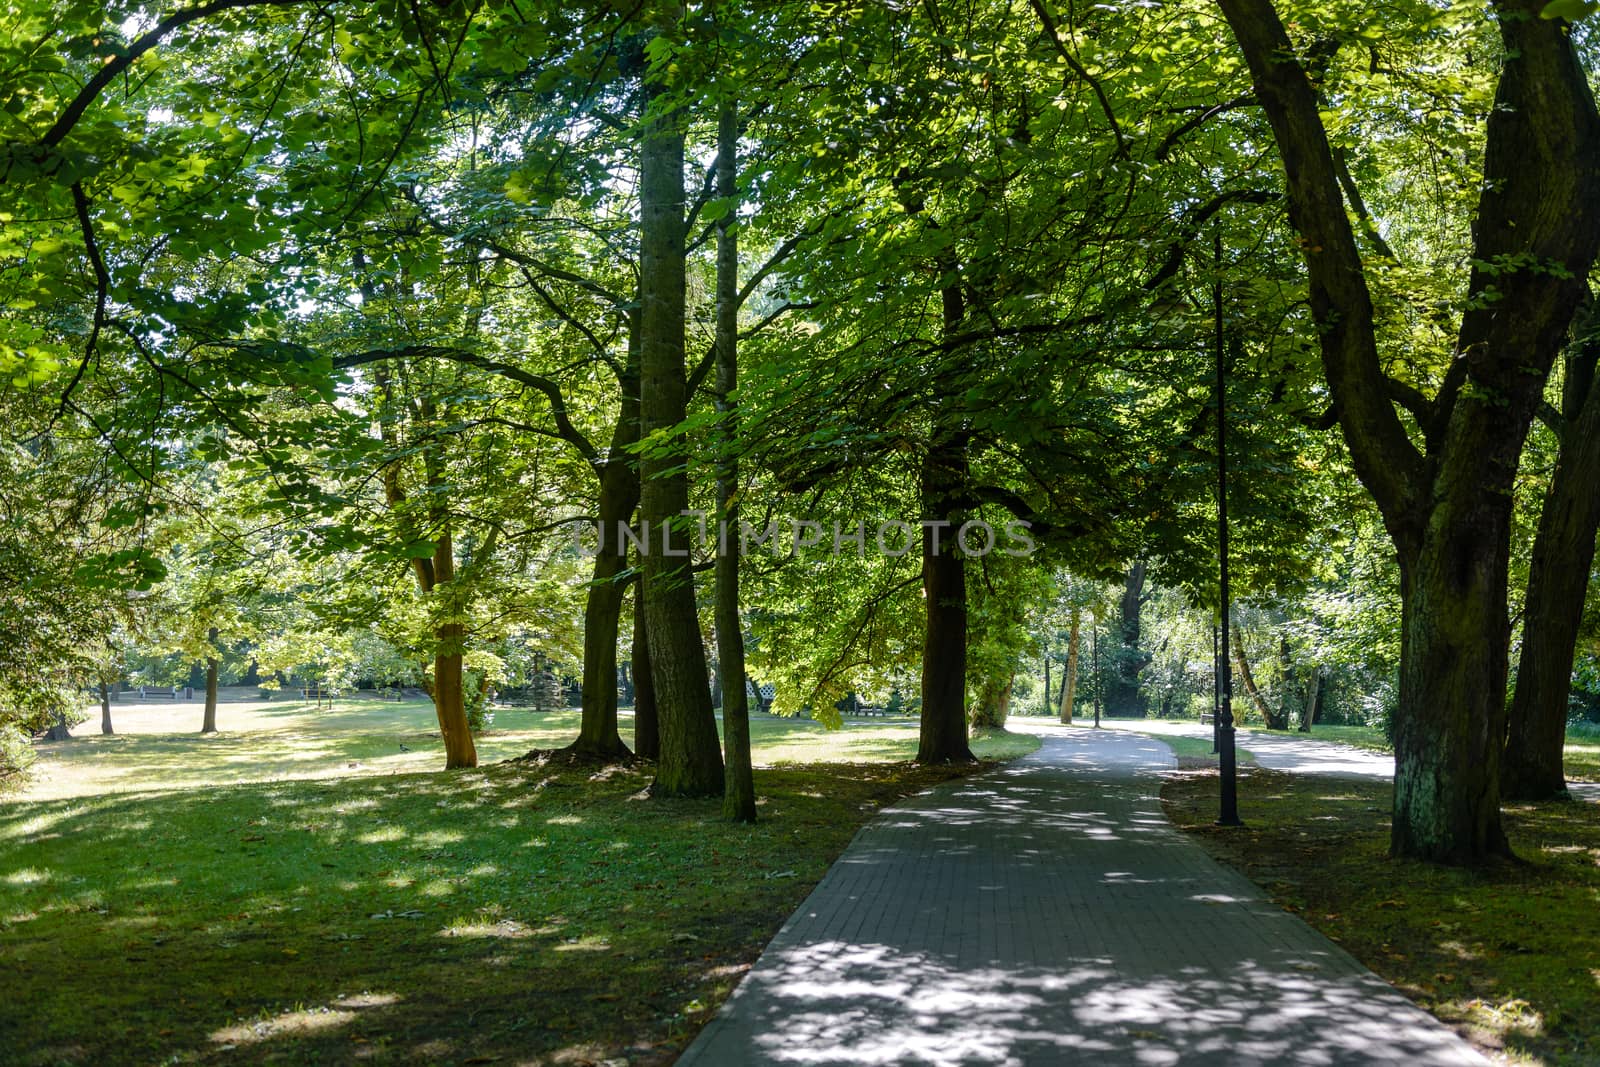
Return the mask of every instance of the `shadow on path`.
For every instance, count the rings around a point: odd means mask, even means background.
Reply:
[[[1041,750],[996,772],[938,789],[888,810],[860,833],[679,1063],[696,1067],[731,1064],[1301,1064],[1484,1064],[1466,1043],[1299,920],[1266,902],[1254,884],[1221,867],[1169,825],[1159,810],[1159,771],[1172,765],[1170,750],[1151,738],[1120,732],[1070,730],[1047,733]]]

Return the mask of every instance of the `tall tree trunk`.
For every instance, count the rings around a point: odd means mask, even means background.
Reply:
[[[967,597],[964,559],[958,554],[957,533],[964,519],[959,503],[967,488],[968,460],[966,431],[942,426],[936,410],[928,452],[921,471],[922,555],[926,622],[921,673],[921,708],[917,761],[921,763],[973,762],[975,758],[969,748],[965,693],[967,662]],[[942,291],[942,327],[947,334],[956,332],[966,315],[959,285],[950,285]]]
[[[1323,676],[1322,666],[1314,666],[1308,683],[1306,697],[1302,709],[1299,731],[1303,733],[1310,733],[1319,709]]]
[[[443,467],[436,441],[423,448],[424,477],[433,500],[427,512],[436,538],[432,558],[418,556],[411,560],[420,593],[433,598],[440,619],[435,628],[434,679],[423,687],[433,701],[446,751],[446,770],[476,767],[477,757],[466,715],[462,671],[465,630],[458,616],[465,608],[450,585],[454,579],[454,559],[448,508],[443,504]],[[383,484],[387,505],[403,515],[407,497],[401,482],[397,460],[384,465]],[[375,385],[392,412],[398,411],[389,368],[381,363],[375,370]],[[384,418],[379,425],[382,439],[392,455],[399,454],[400,444],[395,418]],[[425,398],[420,405],[420,417],[431,421],[436,415],[432,401]],[[437,603],[445,596],[453,598],[450,604]],[[362,289],[370,297],[370,286]]]
[[[1281,636],[1279,648],[1281,679],[1277,719],[1278,725],[1271,728],[1288,730],[1294,718],[1295,703],[1298,692],[1297,681],[1290,642],[1286,636]]]
[[[1044,681],[1045,685],[1044,706],[1048,711],[1052,704],[1051,643],[1047,633],[1044,652]]]
[[[1284,160],[1290,217],[1305,258],[1309,295],[1331,399],[1358,475],[1373,496],[1396,548],[1401,570],[1402,640],[1391,851],[1399,856],[1469,864],[1510,853],[1500,820],[1500,759],[1506,736],[1507,637],[1506,588],[1515,472],[1531,419],[1600,247],[1600,116],[1566,22],[1539,18],[1543,0],[1493,0],[1504,58],[1485,128],[1483,178],[1471,228],[1471,263],[1464,290],[1475,298],[1463,312],[1454,359],[1432,400],[1385,375],[1371,294],[1315,90],[1271,0],[1219,0],[1249,66],[1255,90]],[[1395,403],[1409,411],[1416,430],[1403,424]]]
[[[218,728],[216,723],[219,673],[219,660],[213,655],[207,655],[206,660],[205,701],[201,734],[217,732]],[[208,646],[214,648],[219,634],[218,628],[212,626],[208,631],[207,638]]]
[[[465,709],[463,667],[465,627],[454,615],[460,609],[453,604],[446,607],[444,620],[436,628],[433,699],[446,750],[446,769],[472,768],[477,765],[476,751]],[[447,519],[438,530],[433,561],[436,594],[442,589],[448,593],[455,578],[453,546],[449,524]]]
[[[1255,683],[1245,651],[1239,626],[1235,625],[1231,629],[1231,641],[1234,665],[1242,686],[1252,705],[1261,716],[1265,725],[1271,729],[1283,729],[1274,713],[1263,697]]]
[[[1563,760],[1574,654],[1600,521],[1600,386],[1596,385],[1596,358],[1600,353],[1600,338],[1586,336],[1569,356],[1558,435],[1559,449],[1533,546],[1524,607],[1523,637],[1501,777],[1502,794],[1507,798],[1534,801],[1567,797]],[[1586,329],[1600,329],[1600,316],[1591,306]]]
[[[717,509],[720,530],[728,532],[718,537],[715,570],[715,612],[725,756],[724,816],[734,821],[752,823],[757,817],[753,775],[744,650],[739,599],[740,560],[738,530],[738,432],[736,407],[738,308],[738,246],[732,210],[718,223],[716,291],[716,406],[721,415],[721,453],[717,479]],[[724,100],[719,108],[717,175],[717,196],[731,201],[737,194],[736,161],[739,132],[737,114],[732,100]]]
[[[1077,681],[1080,638],[1080,623],[1081,609],[1075,606],[1072,610],[1069,632],[1068,651],[1064,676],[1061,687],[1060,720],[1063,724],[1072,724]]]
[[[114,734],[112,722],[110,692],[108,683],[102,679],[99,684],[99,694],[102,713],[101,731],[103,735],[109,736]]]
[[[641,577],[635,581],[635,597],[632,670],[634,694],[634,752],[638,757],[654,760],[659,758],[659,723],[650,661],[647,620],[645,606],[646,594],[645,583]]]
[[[1153,657],[1139,647],[1142,630],[1142,608],[1145,601],[1144,588],[1147,566],[1143,560],[1135,562],[1126,574],[1123,594],[1120,600],[1120,644],[1115,653],[1110,681],[1106,694],[1105,710],[1108,716],[1144,718],[1148,711],[1148,698],[1142,689],[1141,674]]]
[[[688,509],[688,484],[679,458],[654,449],[642,459],[642,516],[650,546],[642,558],[649,589],[646,606],[652,674],[659,716],[660,752],[652,792],[664,796],[707,796],[723,792],[724,768],[711,700],[682,514]],[[642,137],[640,174],[641,248],[640,281],[641,327],[641,422],[645,436],[672,429],[686,415],[684,189],[684,115],[675,111],[651,116]],[[661,87],[654,77],[647,80],[647,99],[660,99]]]
[[[631,518],[639,500],[639,477],[629,450],[638,438],[637,379],[623,376],[623,404],[606,461],[599,468],[600,493],[598,543],[585,603],[582,708],[579,738],[567,750],[580,756],[610,760],[630,755],[618,732],[617,697],[617,648],[626,587],[621,578],[627,568],[627,542],[621,530]]]

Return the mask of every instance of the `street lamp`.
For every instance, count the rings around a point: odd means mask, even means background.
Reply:
[[[1213,292],[1215,363],[1217,398],[1218,497],[1217,504],[1220,591],[1220,627],[1219,642],[1220,702],[1214,719],[1220,767],[1220,809],[1217,826],[1242,826],[1237,809],[1237,779],[1234,724],[1231,708],[1232,687],[1231,666],[1228,658],[1230,615],[1230,589],[1228,547],[1226,418],[1225,413],[1225,332],[1222,275],[1222,240],[1220,229],[1214,229],[1214,273]]]
[[[1102,677],[1100,667],[1100,659],[1098,651],[1098,618],[1095,617],[1091,633],[1092,656],[1094,663],[1094,700],[1093,704],[1094,716],[1094,725],[1096,729],[1100,728],[1101,696]]]

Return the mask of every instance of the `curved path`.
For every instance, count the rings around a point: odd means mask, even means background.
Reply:
[[[1158,741],[1129,733],[1043,727],[1042,749],[997,771],[944,786],[886,810],[862,831],[773,941],[721,1011],[678,1062],[696,1067],[766,1064],[1106,1065],[1479,1065],[1487,1063],[1458,1037],[1301,921],[1266,902],[1257,886],[1216,863],[1168,823],[1158,807],[1159,772],[1174,765],[1170,750]]]
[[[1239,747],[1249,750],[1262,767],[1293,773],[1338,777],[1391,779],[1395,769],[1394,755],[1307,736],[1243,730],[1237,734]],[[1162,720],[1108,721],[1106,727],[1156,735],[1169,734],[1209,739],[1213,731],[1207,725]],[[1568,782],[1568,790],[1574,798],[1600,803],[1600,782]]]

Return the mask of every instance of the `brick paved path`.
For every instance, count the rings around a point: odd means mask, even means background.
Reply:
[[[885,811],[860,834],[770,945],[724,1008],[678,1062],[685,1067],[736,1067],[747,1064],[1204,1065],[1484,1064],[1461,1040],[1299,920],[1264,902],[1256,886],[1218,865],[1167,823],[1159,810],[1157,769],[1171,766],[1170,750],[1153,739],[1119,732],[1061,729],[1048,733],[1041,750],[996,772],[941,788]]]

